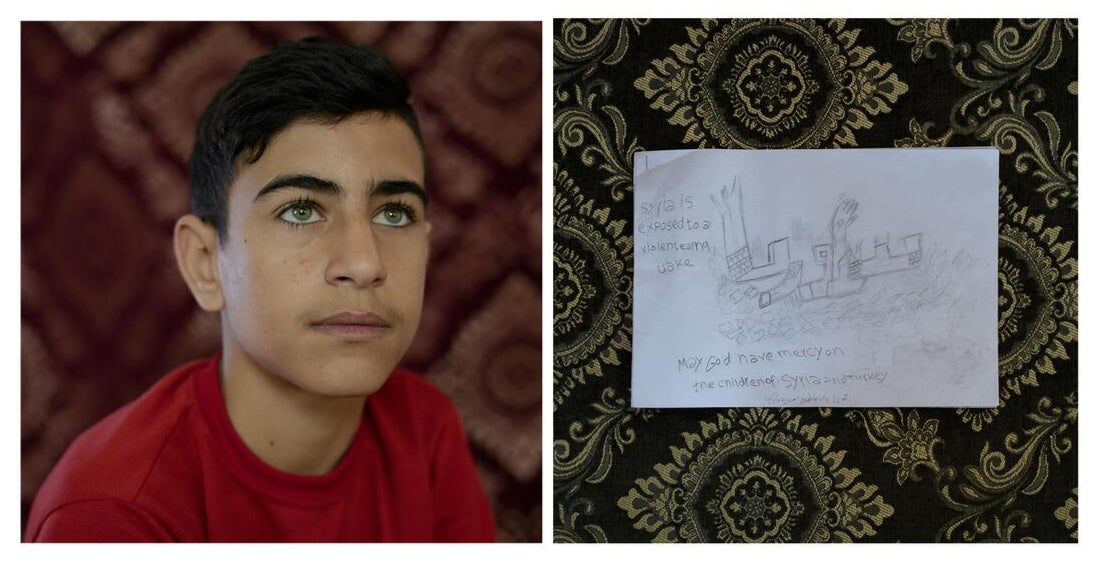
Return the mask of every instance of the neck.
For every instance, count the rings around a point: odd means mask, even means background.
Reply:
[[[245,354],[224,345],[220,369],[222,390],[230,420],[236,432],[250,450],[265,463],[281,471],[302,475],[321,475],[335,469],[350,445],[360,424],[366,397],[324,397],[302,389],[278,375],[273,374],[256,365]]]

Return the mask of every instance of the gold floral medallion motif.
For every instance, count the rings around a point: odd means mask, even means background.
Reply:
[[[651,100],[651,107],[667,111],[670,124],[685,127],[684,141],[697,143],[702,147],[714,144],[724,147],[753,148],[857,146],[855,131],[872,127],[871,116],[892,111],[891,107],[909,88],[891,71],[892,65],[873,60],[873,48],[857,45],[858,30],[845,28],[845,20],[829,20],[824,26],[811,19],[787,20],[702,20],[700,26],[687,28],[689,42],[671,46],[672,55],[655,61],[633,84]]]
[[[721,527],[717,528],[717,535],[720,541],[736,542],[790,541],[797,520],[805,510],[795,486],[795,479],[783,467],[769,462],[762,457],[755,455],[748,462],[740,463],[720,476],[720,488],[715,495],[706,505],[707,511]]]
[[[585,259],[577,252],[569,248],[563,248],[554,255],[554,324],[555,337],[572,332],[585,322],[583,314],[590,306],[590,301],[597,296],[597,290],[590,277]]]
[[[793,45],[772,34],[764,40],[753,44],[735,56],[734,68],[740,70],[722,82],[722,88],[728,95],[733,115],[752,130],[771,140],[782,132],[793,128],[800,121],[807,117],[811,96],[819,90],[821,84],[813,78],[807,55]]]
[[[1000,342],[1004,342],[1019,331],[1019,324],[1026,310],[1032,302],[1025,290],[1021,277],[1020,271],[1008,258],[1002,257],[999,259],[998,278],[998,297],[999,315],[998,330]]]
[[[634,522],[634,527],[652,534],[654,541],[805,542],[850,541],[871,535],[895,511],[877,492],[877,487],[859,482],[860,471],[842,466],[844,452],[832,450],[833,436],[817,436],[817,424],[805,424],[789,410],[770,410],[754,408],[741,412],[733,409],[718,415],[715,421],[701,421],[700,433],[683,432],[684,446],[671,446],[673,461],[654,465],[655,475],[634,481],[636,486],[617,502]]]
[[[1019,395],[1023,386],[1039,386],[1038,377],[1056,375],[1055,361],[1070,360],[1066,346],[1077,341],[1077,286],[1078,264],[1070,241],[1063,240],[1060,228],[1046,225],[1045,214],[1033,214],[1029,208],[1018,204],[1006,188],[1002,186],[1000,209],[999,262],[999,350],[1000,406],[1015,395]],[[976,432],[992,421],[1000,407],[988,409],[958,409],[963,419]]]
[[[632,236],[625,232],[627,222],[610,218],[610,209],[597,207],[593,199],[586,196],[565,171],[559,172],[556,166],[554,201],[554,249],[553,253],[554,301],[554,390],[555,406],[560,405],[575,385],[584,383],[587,376],[603,376],[603,365],[620,365],[619,353],[630,350],[631,302],[632,277],[626,265],[632,258]]]

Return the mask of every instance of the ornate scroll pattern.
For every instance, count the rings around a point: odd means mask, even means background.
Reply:
[[[953,64],[954,73],[960,81],[975,90],[954,105],[952,115],[964,132],[975,128],[984,117],[999,105],[999,99],[994,93],[1005,86],[1021,86],[1036,71],[1046,71],[1052,69],[1062,53],[1065,33],[1073,39],[1078,25],[1071,21],[1041,20],[1018,20],[1021,30],[1000,20],[994,27],[993,40],[980,42],[974,49],[978,59],[970,59],[968,66],[963,59],[971,55],[972,49],[965,45],[956,51],[962,57]],[[1023,31],[1029,35],[1024,42],[1020,40]]]
[[[949,118],[955,134],[973,135],[980,141],[991,142],[1005,155],[1013,155],[1014,170],[1039,182],[1033,189],[1044,196],[1047,206],[1054,208],[1066,200],[1074,208],[1077,204],[1077,185],[1078,153],[1073,142],[1062,143],[1060,126],[1054,115],[1046,110],[1028,111],[1027,106],[1032,102],[1044,102],[1046,94],[1042,88],[1028,81],[1037,77],[1038,72],[1052,70],[1063,53],[1065,41],[1076,36],[1078,26],[1074,21],[1036,20],[1019,20],[1016,26],[999,21],[995,24],[992,40],[980,42],[974,48],[966,43],[956,44],[950,39],[947,21],[890,20],[900,27],[898,39],[915,44],[911,52],[912,60],[917,62],[919,53],[929,58],[934,58],[932,47],[939,44],[948,48],[954,77],[972,90],[953,105]],[[1074,96],[1078,86],[1067,88]],[[1019,141],[1026,146],[1019,153]]]
[[[554,40],[554,54],[553,69],[556,76],[556,83],[571,78],[591,76],[598,65],[615,65],[621,63],[628,50],[631,35],[639,33],[641,28],[650,21],[645,19],[627,20],[567,20],[561,21],[561,35]]]
[[[876,528],[893,515],[894,509],[877,492],[877,487],[859,482],[860,471],[842,466],[845,451],[831,450],[835,437],[818,434],[817,424],[806,424],[789,410],[752,409],[742,412],[730,410],[711,421],[700,421],[700,432],[683,432],[684,445],[671,446],[672,461],[655,465],[652,476],[635,480],[635,486],[617,502],[636,528],[648,532],[654,541],[803,541],[807,542],[848,541],[876,534]]]
[[[580,150],[580,162],[586,166],[599,168],[608,175],[600,183],[609,188],[614,201],[621,201],[632,186],[632,167],[630,160],[635,151],[641,150],[634,139],[627,141],[627,122],[619,109],[610,105],[596,106],[598,97],[607,97],[611,92],[611,86],[606,81],[596,80],[587,85],[575,87],[572,97],[577,106],[555,106],[554,125],[559,153],[565,156],[570,150]],[[564,103],[570,100],[569,94],[563,91],[556,91],[557,102]],[[593,144],[586,144],[587,132],[592,139]]]
[[[603,543],[609,541],[607,535],[599,525],[591,524],[583,524],[582,518],[593,516],[596,511],[596,507],[592,501],[586,498],[579,498],[556,503],[556,517],[552,540],[556,543],[571,543],[592,542]]]
[[[940,470],[934,451],[936,447],[945,442],[937,435],[939,423],[936,419],[922,419],[916,410],[911,410],[905,420],[901,410],[872,409],[864,412],[860,411],[847,411],[847,417],[862,424],[872,444],[886,449],[882,460],[887,463],[898,466],[895,479],[900,486],[908,479],[920,482],[918,470],[921,466],[936,472]]]
[[[1014,507],[1022,495],[1031,496],[1040,493],[1050,475],[1052,462],[1060,463],[1062,457],[1072,450],[1073,442],[1068,436],[1071,428],[1077,424],[1078,409],[1077,396],[1073,393],[1062,400],[1062,406],[1055,406],[1047,396],[1038,401],[1036,411],[1026,416],[1030,424],[1024,431],[1024,437],[1015,431],[1007,434],[1003,442],[1003,451],[992,449],[987,441],[980,452],[980,464],[964,466],[961,483],[954,483],[959,474],[954,467],[946,467],[938,477],[940,494],[947,507],[961,514],[941,527],[938,538],[945,541],[962,540],[1030,541],[1030,538],[1018,537],[1018,530],[1030,526],[1031,513]]]
[[[831,20],[824,26],[813,20],[735,20],[731,21],[703,20],[699,26],[686,28],[690,42],[671,46],[672,55],[652,61],[649,69],[633,83],[651,102],[651,108],[665,110],[669,124],[685,128],[683,141],[705,147],[713,142],[723,147],[750,148],[857,146],[856,130],[871,128],[874,115],[891,112],[891,107],[909,88],[892,71],[892,65],[873,59],[874,49],[858,44],[859,30],[846,28],[844,20]]]
[[[597,507],[588,497],[573,497],[578,491],[581,483],[599,484],[607,478],[615,454],[624,452],[625,448],[636,440],[636,433],[633,426],[636,421],[646,421],[653,416],[654,410],[637,410],[629,408],[625,400],[617,396],[613,388],[605,388],[601,393],[599,400],[590,406],[595,415],[570,423],[566,439],[555,439],[553,453],[557,516],[554,537],[556,542],[609,541],[601,527],[594,524],[580,525],[583,516],[587,517],[596,513]]]
[[[626,400],[617,396],[614,389],[606,388],[602,391],[599,401],[590,406],[597,413],[583,421],[572,422],[567,433],[569,439],[556,439],[554,443],[555,476],[556,484],[567,485],[579,480],[598,484],[606,478],[610,470],[614,453],[623,453],[624,449],[636,439],[636,432],[629,426],[636,418],[648,419],[654,411],[629,409]],[[572,443],[582,446],[574,453],[571,448]]]
[[[1038,111],[1028,115],[1027,108],[1031,101],[1042,101],[1045,95],[1038,86],[1024,88],[1020,97],[1011,92],[1006,95],[1008,113],[998,114],[977,125],[974,134],[978,139],[992,142],[1003,155],[1014,155],[1013,165],[1016,172],[1033,178],[1037,183],[1032,190],[1044,195],[1046,204],[1052,209],[1063,201],[1068,201],[1071,206],[1076,206],[1078,154],[1070,143],[1061,147],[1061,129],[1052,113],[1045,111]],[[1018,139],[1028,146],[1027,150],[1018,153]],[[1035,125],[1034,121],[1041,123],[1040,129]],[[1036,118],[1032,122],[1029,117]]]

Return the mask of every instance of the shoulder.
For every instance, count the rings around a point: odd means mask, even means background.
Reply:
[[[80,435],[69,448],[55,469],[65,474],[86,473],[93,477],[106,474],[114,480],[108,481],[118,486],[129,484],[126,479],[144,474],[158,455],[166,440],[171,437],[182,419],[193,411],[196,401],[194,379],[210,361],[196,361],[177,368],[159,380],[138,398],[116,410]]]
[[[63,519],[87,517],[83,510],[88,508],[87,501],[100,501],[90,506],[97,508],[104,506],[120,511],[133,510],[119,501],[135,501],[150,473],[181,425],[195,410],[194,378],[210,365],[211,360],[200,360],[181,366],[162,378],[138,398],[118,409],[86,430],[70,445],[38,491],[28,521],[28,537],[45,524],[47,518],[64,507]]]
[[[33,529],[28,529],[25,541],[30,542],[138,542],[173,541],[172,535],[149,513],[137,505],[125,501],[110,499],[97,499],[72,502],[51,509]]]

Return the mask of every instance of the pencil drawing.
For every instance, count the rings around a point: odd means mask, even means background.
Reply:
[[[858,217],[858,201],[846,198],[840,200],[830,220],[830,242],[812,246],[812,256],[817,267],[818,278],[806,279],[802,260],[792,260],[788,236],[774,240],[767,245],[765,261],[755,261],[750,248],[751,238],[746,225],[741,183],[736,176],[730,187],[724,186],[719,193],[710,195],[710,199],[720,213],[727,271],[721,285],[731,287],[728,296],[733,301],[756,300],[759,309],[767,308],[793,295],[799,302],[840,298],[860,292],[872,277],[913,269],[922,262],[922,233],[909,234],[901,239],[902,251],[893,252],[887,239],[876,242],[871,255],[863,256],[860,245],[850,245],[848,230]]]
[[[865,252],[864,239],[854,238],[850,232],[860,213],[860,202],[853,198],[840,197],[826,226],[830,236],[822,243],[813,241],[798,254],[792,242],[810,239],[791,234],[767,241],[764,257],[751,252],[751,242],[756,241],[747,223],[741,182],[737,175],[729,185],[708,196],[719,213],[723,242],[713,248],[724,255],[713,268],[717,271],[717,298],[721,311],[730,315],[718,329],[721,334],[740,343],[798,335],[817,335],[855,324],[873,327],[897,318],[896,314],[928,308],[937,303],[945,284],[942,260],[937,272],[914,272],[929,266],[924,257],[923,232],[909,233],[901,237],[877,235],[870,251]],[[886,286],[872,282],[876,277],[909,272]],[[792,230],[804,230],[805,218],[796,218]],[[870,287],[884,287],[870,293]]]

